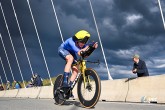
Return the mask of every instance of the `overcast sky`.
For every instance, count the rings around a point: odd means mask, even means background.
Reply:
[[[131,57],[136,53],[140,55],[142,60],[146,62],[150,75],[159,75],[165,73],[165,32],[157,0],[91,0],[104,50],[110,73],[113,79],[128,78],[137,76],[131,73],[133,62]],[[57,50],[62,41],[61,37],[51,2],[51,0],[29,0],[37,30],[51,77],[57,76],[59,73],[63,73],[63,70],[65,62],[58,56]],[[91,40],[99,41],[92,14],[88,0],[53,0],[64,40],[74,35],[78,30],[85,29],[91,33]],[[34,72],[40,74],[44,78],[48,78],[48,73],[45,65],[40,46],[33,22],[28,5],[27,0],[12,0],[13,2],[17,17],[25,43],[30,61]],[[21,37],[12,6],[11,0],[0,0],[12,40],[23,77],[25,80],[29,80],[32,74]],[[0,31],[14,76],[16,80],[21,81],[20,73],[9,36],[1,9],[0,10]],[[88,67],[94,68],[102,79],[108,79],[107,71],[100,45],[98,48],[88,59],[93,61],[100,60],[100,65],[88,64]],[[0,41],[0,54],[8,80],[12,81],[12,77],[1,39]],[[4,83],[6,80],[2,66],[0,63],[0,74]],[[165,16],[165,1],[161,0],[161,4]]]

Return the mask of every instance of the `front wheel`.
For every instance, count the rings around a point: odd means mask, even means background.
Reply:
[[[91,69],[87,69],[85,72],[85,78],[86,80],[84,84],[84,79],[82,74],[78,82],[78,84],[77,90],[78,96],[79,99],[81,104],[85,107],[87,108],[91,108],[95,106],[97,103],[100,97],[101,91],[101,84],[100,79],[98,75],[95,70]]]

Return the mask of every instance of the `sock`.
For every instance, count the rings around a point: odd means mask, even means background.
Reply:
[[[68,79],[69,73],[68,72],[64,72],[63,77],[63,86],[66,87],[68,86]]]
[[[71,80],[69,83],[69,85],[70,87],[73,83]]]

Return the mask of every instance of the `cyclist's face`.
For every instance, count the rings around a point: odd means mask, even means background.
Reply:
[[[78,46],[81,48],[86,44],[84,43],[78,42]]]

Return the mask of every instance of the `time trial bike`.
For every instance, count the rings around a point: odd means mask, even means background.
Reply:
[[[94,69],[90,68],[87,68],[86,65],[87,62],[92,63],[99,63],[99,61],[95,62],[93,62],[85,60],[85,56],[89,56],[93,51],[94,49],[91,47],[90,47],[85,51],[83,56],[81,56],[79,60],[77,60],[75,65],[79,65],[79,71],[77,75],[77,76],[73,82],[73,84],[69,87],[64,87],[62,86],[63,80],[63,74],[59,74],[56,79],[54,83],[53,93],[54,97],[55,103],[58,104],[62,105],[68,99],[69,99],[71,93],[77,82],[77,95],[80,102],[85,108],[91,108],[95,106],[99,100],[101,92],[101,82],[99,77],[97,73]]]

